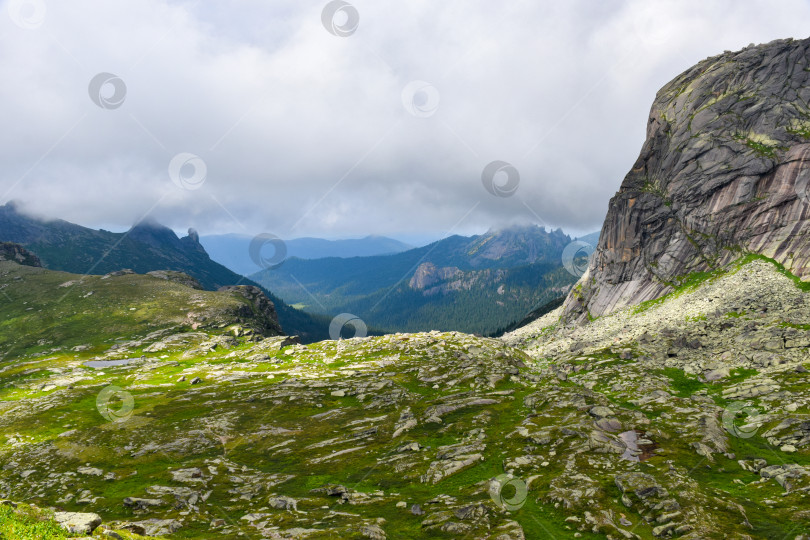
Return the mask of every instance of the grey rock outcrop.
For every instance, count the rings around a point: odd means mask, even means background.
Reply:
[[[650,112],[646,139],[639,157],[611,201],[598,244],[588,270],[564,303],[564,318],[569,321],[580,321],[661,296],[675,289],[688,274],[722,266],[750,252],[773,258],[797,276],[810,277],[810,104],[810,40],[781,40],[705,59],[660,89]]]
[[[60,524],[62,528],[72,534],[77,534],[90,535],[102,523],[102,519],[96,513],[91,513],[55,512],[54,517],[55,521]]]
[[[197,279],[194,278],[183,272],[167,270],[159,270],[147,272],[147,275],[160,279],[162,279],[184,285],[193,289],[202,290],[204,289]]]
[[[440,268],[429,262],[425,262],[418,267],[408,283],[411,289],[423,290],[439,282],[448,280],[459,277],[463,274],[457,267],[446,267]]]
[[[283,334],[278,318],[274,303],[258,287],[252,286],[240,285],[238,286],[226,286],[219,289],[220,292],[229,292],[233,294],[237,294],[248,301],[237,314],[243,322],[264,336],[270,336]]]
[[[22,265],[37,267],[42,267],[41,262],[39,258],[19,244],[8,242],[0,242],[0,261],[5,260],[10,260]]]

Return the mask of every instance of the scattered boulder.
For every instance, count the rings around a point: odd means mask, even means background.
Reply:
[[[55,521],[63,528],[72,534],[84,535],[88,535],[92,534],[94,530],[102,524],[102,519],[98,514],[92,513],[56,512],[55,511],[54,516]]]
[[[268,501],[268,505],[272,508],[282,510],[297,511],[297,501],[292,498],[284,496],[278,497],[271,497]]]
[[[615,416],[615,414],[610,408],[602,406],[595,406],[588,411],[590,415],[597,419],[607,418]]]
[[[135,510],[145,510],[154,507],[159,507],[164,505],[166,503],[160,499],[138,498],[132,497],[126,497],[123,501],[124,506],[131,508]]]

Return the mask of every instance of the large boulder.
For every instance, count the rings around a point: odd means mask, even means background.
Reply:
[[[101,525],[102,521],[101,517],[94,513],[55,512],[54,517],[55,521],[63,528],[73,535],[90,535],[97,527]]]
[[[726,53],[704,60],[674,79],[659,91],[649,114],[646,139],[639,157],[610,203],[596,251],[588,270],[564,303],[564,318],[569,321],[581,321],[667,294],[682,283],[688,274],[720,267],[751,251],[775,259],[796,275],[810,279],[810,102],[810,41],[788,39]]]

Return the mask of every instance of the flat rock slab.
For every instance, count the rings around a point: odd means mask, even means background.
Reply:
[[[102,523],[102,519],[98,514],[90,513],[55,512],[54,517],[57,523],[71,534],[82,534],[89,535]]]

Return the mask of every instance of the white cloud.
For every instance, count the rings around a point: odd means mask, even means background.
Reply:
[[[272,232],[280,236],[466,232],[520,219],[537,220],[572,231],[594,230],[600,226],[608,201],[634,160],[643,141],[646,115],[658,88],[697,61],[720,52],[783,37],[802,37],[810,6],[801,0],[735,2],[730,1],[518,2],[500,4],[478,0],[384,2],[354,1],[361,18],[357,33],[344,39],[329,34],[320,23],[322,2],[241,0],[216,3],[76,0],[67,5],[50,0],[43,25],[33,31],[16,26],[9,17],[0,16],[0,114],[5,124],[0,136],[0,202],[17,198],[33,211],[89,225],[126,227],[147,212],[178,230],[192,225],[202,232]],[[199,155],[209,167],[205,186],[193,192],[180,192],[168,177],[168,162],[181,151]],[[521,172],[521,186],[513,198],[494,198],[479,181],[482,168],[493,159],[511,162]],[[440,93],[440,108],[429,118],[413,118],[401,104],[401,90],[412,80],[430,81]],[[127,83],[126,102],[116,110],[102,110],[88,96],[88,81],[99,72],[113,72]]]

